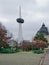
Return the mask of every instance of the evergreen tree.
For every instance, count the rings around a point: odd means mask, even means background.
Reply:
[[[34,40],[38,40],[37,39],[47,42],[45,43],[48,43],[48,41],[44,36],[44,34],[40,33],[41,34],[36,34],[36,37],[35,35]]]

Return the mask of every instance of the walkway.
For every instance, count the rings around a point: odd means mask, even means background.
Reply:
[[[46,55],[46,56],[44,60],[43,65],[49,65],[49,50],[48,48]]]

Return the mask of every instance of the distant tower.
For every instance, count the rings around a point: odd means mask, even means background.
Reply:
[[[18,41],[18,45],[20,45],[22,44],[23,39],[22,32],[22,25],[24,22],[24,21],[21,17],[21,7],[19,7],[19,18],[16,19],[16,20],[19,24],[19,30]],[[21,44],[20,44],[20,43],[21,43]]]

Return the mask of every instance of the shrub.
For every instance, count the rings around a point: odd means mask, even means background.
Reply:
[[[19,49],[14,50],[17,52],[21,52],[23,50]]]
[[[0,48],[0,53],[13,53],[20,52],[20,50],[18,49],[13,50],[15,49],[13,48]]]
[[[34,50],[34,54],[35,53],[39,54],[44,53],[44,50]]]

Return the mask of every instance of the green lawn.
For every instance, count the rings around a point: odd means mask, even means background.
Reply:
[[[18,52],[20,53],[10,54],[0,54],[0,65],[38,65],[39,62],[41,58],[42,54],[34,54],[31,52]]]

